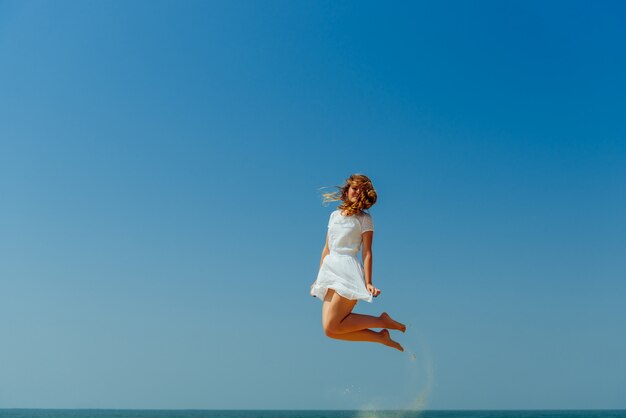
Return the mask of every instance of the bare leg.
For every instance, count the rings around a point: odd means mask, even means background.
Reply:
[[[390,347],[398,349],[400,351],[404,351],[402,346],[391,338],[388,330],[384,329],[379,332],[377,332],[367,329],[369,330],[363,330],[345,333],[337,334],[331,332],[327,332],[327,336],[335,339],[351,341],[367,341],[380,343]]]
[[[344,333],[337,333],[330,331],[326,331],[326,335],[331,338],[336,339],[350,341],[358,341],[373,342],[382,343],[383,337],[380,333],[372,330],[366,329],[352,332]]]
[[[331,338],[352,341],[362,341],[377,342],[397,349],[403,351],[402,346],[391,339],[388,330],[385,329],[379,332],[376,332],[363,327],[367,324],[374,324],[369,326],[380,327],[384,326],[381,318],[374,317],[365,315],[351,314],[351,311],[358,301],[343,298],[333,290],[329,288],[323,304],[322,319],[324,329],[327,336]],[[351,315],[358,315],[353,322],[351,330],[343,325],[344,320]]]
[[[353,313],[348,314],[340,323],[337,332],[341,333],[350,332],[371,328],[385,328],[399,330],[405,333],[406,327],[405,325],[394,320],[385,312],[378,317]]]

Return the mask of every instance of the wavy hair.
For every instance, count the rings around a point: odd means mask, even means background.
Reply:
[[[338,190],[332,193],[322,193],[324,204],[335,201],[340,201],[342,202],[338,207],[338,209],[343,211],[347,216],[351,216],[368,209],[376,203],[377,198],[377,194],[370,179],[366,176],[362,174],[352,174],[345,182],[343,186],[335,186]],[[348,191],[351,186],[360,186],[361,192],[354,203],[348,199]]]

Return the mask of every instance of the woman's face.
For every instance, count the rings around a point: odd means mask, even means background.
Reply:
[[[356,202],[361,192],[361,185],[353,183],[349,188],[348,191],[348,200],[351,202]]]

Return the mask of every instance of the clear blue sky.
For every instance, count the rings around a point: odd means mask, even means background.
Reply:
[[[0,16],[0,407],[181,408],[288,408],[306,409],[403,408],[425,398],[427,408],[626,408],[626,123],[626,7],[623,2],[530,1],[456,2],[133,1],[1,1]],[[387,310],[412,327],[397,339],[409,349],[403,354],[378,345],[341,342],[325,338],[321,326],[321,303],[307,294],[317,270],[331,207],[321,206],[319,187],[339,184],[353,171],[370,175],[380,199],[374,208],[374,282],[384,293],[371,305],[360,303],[356,311],[373,314]]]

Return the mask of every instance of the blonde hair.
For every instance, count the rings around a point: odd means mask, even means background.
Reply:
[[[323,193],[323,202],[324,204],[335,201],[340,201],[342,202],[338,207],[338,209],[343,211],[347,216],[351,216],[368,209],[376,203],[377,198],[377,194],[370,179],[366,176],[362,174],[352,174],[345,182],[343,186],[336,186],[338,191],[331,193]],[[348,191],[351,186],[360,186],[361,192],[354,203],[348,199]]]

